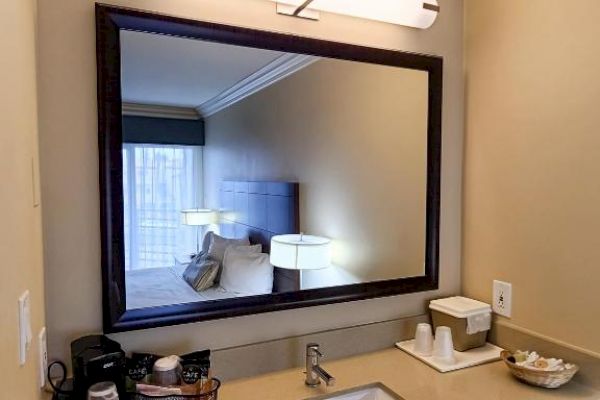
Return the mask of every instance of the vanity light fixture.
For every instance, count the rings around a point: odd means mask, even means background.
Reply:
[[[320,16],[319,11],[346,15],[354,17],[362,18],[422,29],[427,29],[434,23],[440,10],[437,0],[269,0],[277,3],[277,13],[286,15],[315,20],[319,20]]]

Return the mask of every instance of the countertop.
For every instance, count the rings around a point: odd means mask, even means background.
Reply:
[[[589,399],[600,399],[600,393],[576,383],[572,382],[561,388],[552,390],[532,387],[521,383],[514,379],[506,367],[501,361],[458,371],[441,374],[407,354],[394,348],[330,362],[324,359],[321,366],[336,378],[336,386],[327,388],[323,383],[317,388],[310,388],[304,385],[304,374],[301,368],[282,371],[249,378],[231,381],[224,384],[219,393],[219,400],[299,400],[377,382],[382,383],[407,400],[500,400]]]

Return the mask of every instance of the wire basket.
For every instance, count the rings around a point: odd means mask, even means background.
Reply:
[[[146,395],[139,393],[133,393],[129,395],[129,400],[154,400],[158,399],[165,400],[218,400],[218,391],[222,383],[216,378],[211,378],[212,390],[205,392],[201,394],[193,395],[176,395],[156,396],[152,396]]]

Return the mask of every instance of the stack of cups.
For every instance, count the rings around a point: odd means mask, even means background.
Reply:
[[[431,325],[426,323],[421,323],[417,325],[414,347],[415,354],[429,358],[431,356],[438,362],[446,364],[453,364],[456,362],[454,354],[454,349],[451,330],[449,327],[441,326],[437,327],[435,334],[435,339],[433,338]]]

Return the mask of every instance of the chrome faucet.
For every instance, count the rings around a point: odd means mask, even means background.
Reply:
[[[312,387],[317,387],[322,379],[325,382],[327,386],[333,386],[336,379],[319,366],[319,359],[324,356],[319,349],[319,345],[315,343],[308,343],[306,349],[306,375],[305,384]]]

